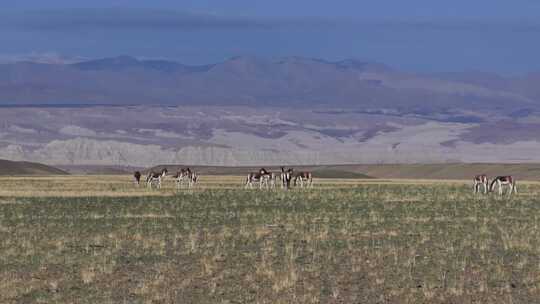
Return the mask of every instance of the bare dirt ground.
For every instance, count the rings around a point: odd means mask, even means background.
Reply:
[[[531,163],[540,161],[537,151],[540,147],[538,114],[531,114],[525,118],[513,118],[488,112],[469,112],[456,109],[457,113],[430,112],[426,114],[403,112],[386,109],[327,109],[223,106],[207,107],[126,106],[122,107],[92,106],[75,107],[5,107],[0,112],[0,158],[38,162],[55,166],[124,166],[151,167],[159,164],[176,163],[245,166],[261,164],[282,165],[297,165],[349,163],[420,163],[481,162]],[[478,115],[478,120],[452,120],[453,115]]]

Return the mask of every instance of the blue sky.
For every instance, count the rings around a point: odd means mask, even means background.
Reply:
[[[291,1],[229,0],[225,1],[113,0],[93,0],[90,9],[87,1],[34,0],[0,1],[0,59],[39,55],[93,58],[124,54],[147,58],[167,58],[190,64],[201,64],[220,61],[233,56],[244,55],[266,57],[305,56],[331,60],[350,58],[380,62],[408,70],[433,72],[440,71],[480,70],[504,73],[522,73],[540,69],[540,61],[537,57],[540,51],[540,1],[526,0],[464,0],[444,1],[440,0],[378,1],[347,0],[335,1],[301,0]]]

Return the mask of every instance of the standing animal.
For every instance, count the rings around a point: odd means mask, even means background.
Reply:
[[[152,171],[150,172],[149,173],[146,178],[147,187],[153,187],[154,184],[156,184],[156,188],[160,189],[162,184],[162,180],[164,179],[168,172],[169,171],[165,168],[160,172],[162,173],[156,173]]]
[[[304,188],[304,183],[306,183],[306,187],[308,188],[312,188],[313,184],[313,182],[312,173],[307,171],[303,172],[298,172],[294,173],[294,185],[297,186],[297,182],[300,181],[300,188]]]
[[[197,185],[199,179],[199,175],[195,172],[192,172],[191,176],[189,178],[189,183],[190,181],[189,187],[191,188]]]
[[[182,188],[184,181],[187,181],[187,184],[188,188],[192,188],[196,183],[198,179],[198,175],[189,168],[184,169],[183,167],[181,170],[177,172],[177,174],[173,176],[176,180],[177,189],[178,189]]]
[[[275,189],[276,187],[276,182],[278,178],[277,174],[273,172],[269,172],[268,178],[269,180],[269,188],[271,189]]]
[[[498,186],[499,190],[498,189],[499,195],[503,195],[503,186],[508,186],[508,194],[509,196],[514,193],[518,194],[517,193],[516,179],[511,176],[498,176],[492,180],[490,187],[490,191],[493,191],[496,186]]]
[[[140,180],[142,175],[140,171],[135,171],[133,175],[135,182],[137,186],[140,186]]]
[[[283,167],[281,167],[281,172],[280,176],[281,182],[281,188],[286,190],[290,189],[290,185],[291,181],[293,178],[294,171],[292,168],[286,169]]]
[[[277,177],[275,173],[269,171],[262,167],[259,171],[260,176],[261,174],[261,178],[262,188],[264,185],[264,188],[269,189],[274,189],[276,184],[276,181]]]
[[[244,188],[248,188],[252,189],[255,182],[259,182],[259,189],[262,189],[264,185],[267,189],[269,187],[273,174],[269,172],[264,168],[262,168],[257,172],[251,172],[247,175]]]
[[[480,188],[483,187],[483,193],[486,194],[487,194],[489,185],[489,181],[488,177],[484,174],[480,174],[482,175],[476,175],[473,179],[473,191],[475,194],[480,192]]]

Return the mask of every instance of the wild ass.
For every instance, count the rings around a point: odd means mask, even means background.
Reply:
[[[184,181],[184,180],[187,181],[187,186],[188,188],[192,188],[196,183],[198,179],[198,175],[189,168],[184,169],[183,167],[181,170],[177,172],[177,174],[173,176],[176,180],[176,184],[177,188],[178,189],[182,188]]]
[[[140,171],[135,171],[133,175],[135,183],[137,186],[138,188],[140,185],[140,180],[142,175]]]
[[[503,186],[508,186],[509,191],[508,192],[508,196],[512,195],[512,193],[517,193],[516,179],[511,176],[498,176],[492,180],[490,187],[490,191],[493,191],[496,186],[498,186],[499,190],[498,189],[499,195],[503,195]]]
[[[300,188],[304,188],[304,183],[306,183],[306,187],[308,188],[312,188],[313,184],[312,173],[307,171],[303,171],[305,172],[300,172],[294,173],[294,184],[296,187],[298,179],[300,182]]]
[[[273,184],[275,185],[275,174],[267,171],[265,168],[261,168],[258,172],[251,172],[247,175],[244,188],[248,188],[252,189],[253,187],[253,183],[258,182],[259,184],[259,189],[262,189],[263,187],[268,188]]]
[[[278,175],[274,172],[270,172],[265,169],[266,168],[261,168],[259,172],[262,174],[262,182],[264,186],[268,189],[275,189],[276,187],[276,182],[278,178]]]
[[[276,187],[276,183],[279,178],[277,174],[273,172],[270,172],[270,187],[273,189],[277,188]]]
[[[290,185],[291,181],[293,178],[294,170],[291,168],[287,169],[287,170],[283,167],[281,167],[281,173],[280,177],[281,183],[281,188],[286,190],[290,189]]]
[[[160,189],[162,184],[162,180],[164,179],[168,172],[169,171],[165,168],[160,172],[162,173],[156,173],[152,171],[150,172],[149,173],[146,178],[147,187],[148,187],[152,188],[155,182],[156,185],[156,188]]]
[[[480,192],[480,188],[483,187],[483,193],[486,194],[487,194],[489,185],[489,180],[487,176],[488,175],[482,174],[480,175],[476,175],[473,179],[473,191],[475,194]]]

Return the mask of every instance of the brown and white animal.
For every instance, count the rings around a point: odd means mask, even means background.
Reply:
[[[269,188],[271,189],[275,189],[276,187],[276,183],[279,177],[277,176],[279,175],[273,172],[269,172],[269,177],[268,175],[269,183]]]
[[[508,195],[510,195],[517,192],[516,179],[511,176],[498,176],[492,180],[490,187],[490,191],[494,191],[495,187],[498,186],[499,190],[498,189],[499,195],[503,195],[503,186],[508,186]]]
[[[142,175],[140,171],[135,171],[133,175],[135,182],[136,185],[139,186],[140,186],[140,180]]]
[[[294,173],[294,185],[297,186],[299,180],[300,182],[300,188],[304,188],[304,183],[306,183],[306,187],[308,188],[312,188],[313,184],[312,172],[305,171],[303,172],[298,172]]]
[[[259,183],[259,189],[262,189],[264,185],[265,188],[269,188],[272,177],[273,176],[275,180],[275,174],[274,176],[273,173],[268,172],[265,168],[261,168],[258,172],[250,172],[247,177],[246,179],[244,188],[248,188],[252,189],[253,188],[253,184],[257,182]]]
[[[281,167],[281,172],[280,176],[281,184],[281,188],[286,190],[290,189],[292,179],[293,179],[294,170],[292,168],[286,169],[283,167]]]
[[[183,168],[175,174],[177,175],[172,176],[174,177],[176,181],[177,189],[183,188],[182,187],[185,180],[187,183],[187,188],[191,188],[196,184],[198,179],[198,175],[189,168]]]
[[[480,192],[480,188],[483,187],[483,193],[486,194],[487,194],[489,185],[489,181],[488,177],[484,174],[480,174],[482,175],[476,175],[473,179],[473,185],[474,189],[473,191],[475,194]]]
[[[189,187],[191,188],[197,185],[199,179],[199,175],[195,172],[192,172],[190,176],[189,177]]]
[[[156,173],[152,171],[150,172],[149,173],[146,178],[147,187],[148,187],[152,188],[155,183],[156,187],[156,188],[160,189],[162,184],[162,180],[164,179],[168,172],[169,171],[165,168],[160,172],[162,173]]]
[[[262,186],[267,189],[275,189],[276,186],[277,174],[273,172],[269,171],[264,168],[260,168],[259,172],[262,176],[261,183],[262,181]]]

